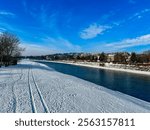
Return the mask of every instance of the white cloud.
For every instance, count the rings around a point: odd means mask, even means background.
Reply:
[[[15,15],[15,14],[10,12],[4,11],[0,11],[0,15],[3,16],[9,16],[14,17]]]
[[[131,39],[125,39],[121,41],[117,42],[113,42],[113,43],[106,44],[107,47],[109,47],[121,49],[131,47],[137,46],[150,45],[150,34],[146,34],[148,35],[145,35]]]
[[[105,31],[111,27],[107,26],[104,26],[96,24],[92,24],[87,28],[86,28],[80,32],[80,37],[83,39],[91,39],[97,37],[97,35],[101,34]]]
[[[113,42],[108,43],[106,42],[99,42],[95,43],[95,46],[93,46],[93,42],[88,49],[88,51],[101,52],[109,52],[107,53],[115,52],[120,51],[118,52],[128,51],[129,48],[132,48],[132,52],[134,49],[134,47],[139,46],[139,47],[141,46],[145,47],[146,45],[150,45],[150,34],[146,34],[148,35],[143,35],[138,37],[132,38],[122,39],[124,40]],[[141,48],[140,51],[142,52]]]

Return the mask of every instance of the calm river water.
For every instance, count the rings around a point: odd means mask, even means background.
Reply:
[[[94,83],[110,89],[113,90],[121,92],[135,97],[146,101],[150,102],[150,76],[143,75],[130,73],[116,71],[108,70],[93,68],[79,66],[71,65],[60,63],[42,62],[39,63],[43,63],[56,70],[57,71],[67,74],[72,75],[77,77]]]

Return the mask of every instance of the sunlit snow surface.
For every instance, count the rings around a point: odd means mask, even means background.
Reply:
[[[58,113],[71,112],[79,112],[83,113],[88,112],[86,113],[93,112],[134,112],[150,112],[150,103],[146,102],[124,94],[107,89],[103,87],[78,78],[60,73],[42,64],[26,60],[22,60],[17,66],[13,66],[0,68],[0,112],[3,113],[7,112],[28,113],[36,112],[41,113],[45,113],[54,112]]]

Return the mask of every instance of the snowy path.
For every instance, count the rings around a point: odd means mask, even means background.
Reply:
[[[100,86],[94,84],[78,78],[60,73],[42,64],[29,61],[23,61],[18,65],[5,68],[0,68],[0,112],[6,112],[13,113],[15,112],[20,113],[24,112],[29,113],[40,113],[61,112],[150,112],[150,103],[146,102],[124,94],[118,92],[112,91]]]

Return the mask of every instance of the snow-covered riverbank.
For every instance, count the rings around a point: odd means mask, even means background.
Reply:
[[[19,65],[6,68],[0,68],[0,112],[59,112],[150,112],[150,103],[146,102],[124,94],[107,89],[101,86],[96,85],[87,81],[68,75],[57,72],[51,68],[50,68],[45,65],[39,63],[28,61],[22,61]]]
[[[103,67],[104,66],[99,66],[99,63],[95,62],[91,63],[93,62],[78,62],[64,61],[49,61],[45,60],[45,62],[51,62],[58,63],[69,64],[73,65],[82,66],[94,68],[104,69],[108,70],[117,71],[125,72],[139,74],[146,75],[150,75],[150,71],[144,71],[132,69],[131,68],[130,66],[130,70],[129,68],[125,68],[127,69],[121,67],[118,63],[118,66],[117,64],[115,65],[107,64]]]

